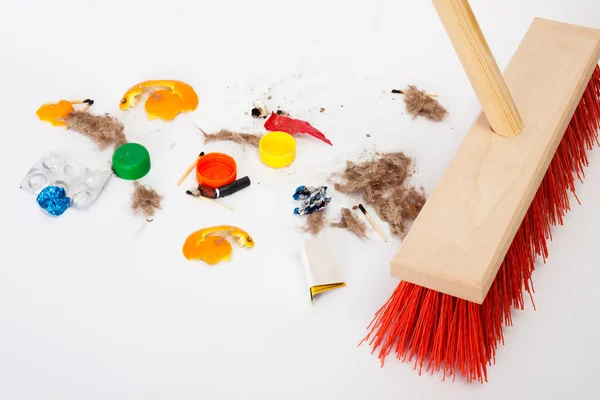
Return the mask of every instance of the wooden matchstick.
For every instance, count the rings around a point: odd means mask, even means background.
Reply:
[[[177,186],[182,185],[180,184],[184,181],[194,168],[198,162],[201,157],[204,156],[204,152],[201,152],[196,158],[194,161],[188,168],[183,175],[182,175],[177,183]]]
[[[387,238],[381,230],[376,224],[367,212],[363,205],[359,203],[358,207],[365,216],[373,228],[384,242],[387,242]]]
[[[190,190],[187,190],[186,193],[187,194],[204,201],[213,205],[221,208],[230,212],[234,211],[230,208],[212,199],[199,195],[198,196],[193,194]]]
[[[83,102],[86,103],[86,106],[80,111],[85,112],[91,107],[91,105],[94,103],[93,100],[88,99]]]
[[[78,100],[70,101],[68,102],[74,105],[77,104],[84,104],[84,102],[87,106],[88,107],[94,104],[94,100],[90,99],[86,99],[82,100]]]

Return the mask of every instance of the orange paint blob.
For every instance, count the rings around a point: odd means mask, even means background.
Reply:
[[[61,100],[57,103],[49,104],[44,104],[37,110],[36,114],[40,120],[45,121],[50,123],[54,126],[66,126],[66,119],[74,110],[73,105],[69,101]]]
[[[187,237],[183,246],[183,255],[189,260],[202,260],[212,265],[222,261],[229,261],[231,256],[232,248],[231,243],[222,236],[232,237],[239,246],[249,248],[254,247],[254,240],[243,230],[234,226],[222,225],[202,229],[194,232]]]
[[[169,90],[161,89],[151,94],[145,104],[145,109],[150,120],[159,118],[165,120],[172,120],[182,111],[182,102],[179,96],[178,96]]]
[[[185,242],[183,248],[183,255],[189,260],[202,260],[210,265],[214,265],[222,261],[229,261],[232,253],[232,246],[225,238],[218,236],[209,236],[205,237],[195,232],[188,237]]]
[[[150,80],[139,83],[130,88],[121,99],[120,108],[124,110],[135,107],[139,98],[143,93],[148,92],[152,93],[145,103],[145,108],[150,120],[158,118],[165,120],[173,120],[179,113],[193,111],[198,107],[198,96],[191,86],[183,82],[175,80]]]

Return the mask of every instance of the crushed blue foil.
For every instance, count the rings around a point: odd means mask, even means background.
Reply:
[[[66,196],[66,192],[64,188],[55,186],[47,186],[41,191],[37,197],[37,202],[45,211],[54,216],[59,216],[64,213],[69,206],[70,206],[71,200],[70,198]]]
[[[299,186],[296,190],[293,196],[294,200],[304,200],[301,206],[294,209],[294,214],[301,215],[310,214],[327,206],[332,199],[326,196],[327,188],[326,186],[316,187]]]

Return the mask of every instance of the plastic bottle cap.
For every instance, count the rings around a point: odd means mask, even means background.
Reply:
[[[262,137],[259,143],[259,153],[261,161],[266,165],[273,168],[283,168],[291,165],[295,158],[296,154],[296,142],[293,136],[287,133],[279,131],[275,131],[267,134]]]
[[[118,177],[128,180],[136,180],[142,178],[149,172],[151,167],[150,160],[150,155],[145,147],[137,143],[127,143],[118,147],[115,151],[112,158],[112,166],[113,170]]]
[[[208,153],[200,158],[196,166],[196,175],[198,183],[213,188],[217,188],[221,186],[226,185],[236,180],[237,170],[237,166],[235,160],[231,157],[222,153]]]

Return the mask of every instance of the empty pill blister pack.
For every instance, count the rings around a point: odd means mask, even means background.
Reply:
[[[45,187],[52,186],[61,187],[65,189],[67,196],[71,198],[71,205],[75,207],[84,208],[92,204],[105,186],[113,172],[109,170],[102,171],[90,169],[80,162],[76,160],[59,153],[52,152],[46,154],[36,161],[21,182],[20,187],[27,192],[38,195]]]

